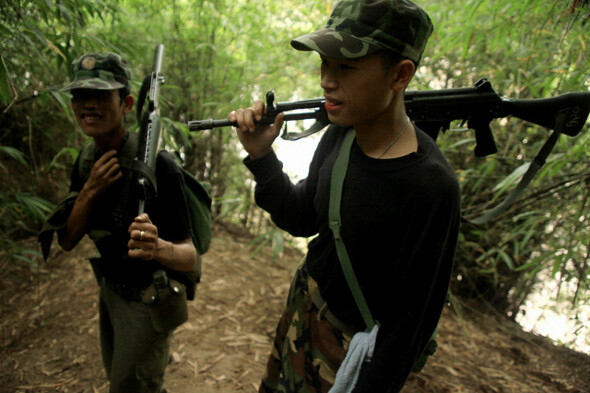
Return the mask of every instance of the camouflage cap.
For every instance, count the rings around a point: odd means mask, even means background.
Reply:
[[[291,45],[297,50],[306,51],[315,51],[327,57],[346,59],[358,58],[383,49],[391,50],[418,63],[433,29],[432,22],[427,13],[416,4],[408,0],[341,0],[335,7],[325,27],[315,32],[297,38],[291,41]]]
[[[72,69],[73,77],[71,82],[61,89],[64,91],[81,88],[103,90],[112,90],[124,88],[130,89],[131,74],[129,64],[120,56],[113,53],[102,53],[88,53],[83,55],[72,62]]]

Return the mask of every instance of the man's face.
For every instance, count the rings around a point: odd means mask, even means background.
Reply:
[[[355,60],[327,58],[321,55],[321,85],[324,91],[329,119],[335,124],[343,126],[354,126],[367,125],[379,119],[390,106],[393,93],[391,87],[396,74],[395,67],[388,69],[384,66],[381,58],[377,55],[369,55]]]
[[[121,99],[118,90],[75,89],[71,91],[72,95],[72,108],[79,124],[85,134],[91,137],[96,137],[107,136],[118,132],[124,130],[124,115],[130,112],[134,100],[129,96],[125,99]]]

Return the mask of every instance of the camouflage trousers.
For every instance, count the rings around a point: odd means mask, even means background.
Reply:
[[[279,321],[271,354],[268,360],[267,367],[258,393],[326,393],[330,389],[334,382],[336,372],[345,357],[348,346],[352,336],[334,327],[324,316],[313,303],[311,293],[317,289],[317,284],[307,273],[303,265],[297,269],[292,282],[285,309]]]

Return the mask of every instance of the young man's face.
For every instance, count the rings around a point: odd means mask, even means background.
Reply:
[[[94,137],[108,136],[124,130],[124,116],[131,111],[133,100],[132,96],[128,96],[123,99],[119,96],[119,90],[75,89],[71,91],[72,95],[72,105],[76,118],[84,133],[89,136]]]
[[[389,110],[393,96],[392,86],[396,72],[396,67],[385,68],[381,57],[377,55],[369,55],[358,59],[351,60],[328,58],[321,55],[321,83],[326,99],[326,107],[330,121],[335,124],[343,126],[353,126],[368,125],[382,118]]]

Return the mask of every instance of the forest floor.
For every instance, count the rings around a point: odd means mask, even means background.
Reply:
[[[271,250],[263,249],[253,257],[247,246],[253,237],[227,225],[217,225],[211,249],[204,257],[202,283],[198,285],[196,301],[189,302],[189,321],[175,331],[166,380],[169,393],[209,393],[256,392],[270,350],[272,337],[287,293],[291,276],[303,255],[289,248],[280,258],[273,260]],[[101,362],[98,333],[98,289],[86,258],[94,253],[94,246],[86,238],[73,252],[64,253],[55,243],[48,263],[31,268],[27,264],[10,262],[0,253],[0,392],[75,392],[106,393],[108,388]],[[439,329],[439,348],[421,373],[411,375],[403,392],[434,392],[438,393],[471,392],[493,393],[562,392],[575,393],[590,392],[590,356],[555,345],[548,339],[525,332],[516,324],[507,320],[465,311],[458,314],[452,307],[444,310]],[[29,239],[20,245],[38,250],[34,239]]]

